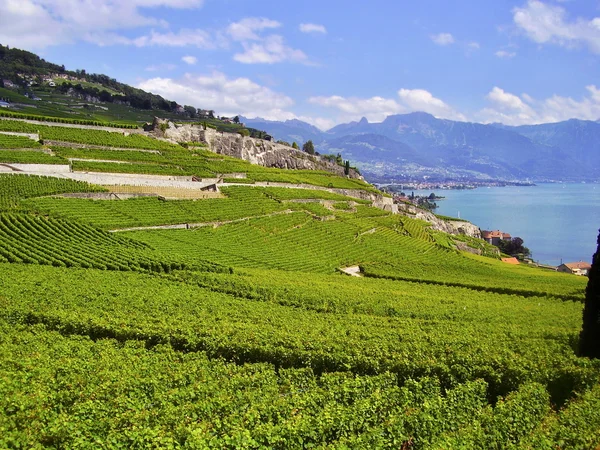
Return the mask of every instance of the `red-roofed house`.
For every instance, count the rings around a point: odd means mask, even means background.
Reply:
[[[591,264],[581,261],[577,262],[560,264],[562,265],[558,266],[557,271],[561,272],[570,273],[577,275],[588,275],[591,268]]]
[[[501,240],[511,240],[511,235],[498,230],[492,231],[482,230],[481,235],[482,233],[482,239],[491,244],[497,246]]]
[[[501,258],[502,262],[509,264],[517,265],[520,264],[520,263],[517,258],[513,257],[504,257],[506,258]]]

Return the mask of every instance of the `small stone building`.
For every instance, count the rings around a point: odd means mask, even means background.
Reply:
[[[561,272],[574,274],[576,275],[587,276],[591,268],[591,264],[581,261],[577,262],[569,263],[564,263],[557,267],[557,271]]]
[[[501,240],[511,240],[511,235],[503,232],[499,230],[491,231],[486,230],[482,230],[482,239],[491,244],[497,246]]]

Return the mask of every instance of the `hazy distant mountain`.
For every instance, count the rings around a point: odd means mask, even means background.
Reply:
[[[589,121],[574,119],[562,122],[545,124],[514,127],[506,127],[528,138],[535,142],[548,146],[558,148],[565,152],[580,163],[585,170],[597,173],[600,169],[600,122]]]
[[[588,121],[574,120],[552,124],[512,127],[499,124],[484,124],[438,119],[424,111],[407,114],[390,116],[380,123],[369,123],[367,119],[338,125],[324,133],[309,124],[297,120],[282,122],[249,120],[249,125],[264,129],[279,139],[301,143],[309,139],[314,141],[319,152],[326,153],[340,153],[346,158],[362,167],[364,172],[391,176],[395,174],[444,177],[463,176],[479,178],[581,180],[597,179],[600,166],[600,123]]]
[[[372,131],[372,126],[364,116],[359,122],[354,121],[346,124],[340,124],[334,127],[327,131],[328,134],[336,136],[341,136],[353,134],[368,133]]]
[[[417,150],[408,145],[398,141],[393,140],[383,135],[369,133],[365,134],[348,135],[328,140],[323,146],[326,153],[341,153],[344,158],[357,162],[385,161],[399,163],[408,163],[427,164],[426,158],[422,157]]]
[[[316,145],[324,140],[325,133],[314,126],[310,124],[296,119],[288,120],[283,122],[266,120],[261,118],[249,119],[241,116],[240,119],[247,127],[250,127],[265,130],[278,140],[283,140],[290,143],[295,142],[301,147],[305,141],[312,140]]]

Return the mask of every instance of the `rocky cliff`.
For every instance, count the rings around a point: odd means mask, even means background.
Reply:
[[[416,207],[412,205],[402,203],[398,205],[399,213],[408,215],[411,217],[431,223],[431,228],[435,230],[442,231],[449,234],[458,235],[466,235],[472,237],[481,239],[481,230],[475,225],[466,221],[447,221],[439,218],[430,212]]]
[[[219,132],[210,128],[205,129],[201,126],[187,124],[177,125],[171,122],[157,118],[156,117],[152,125],[145,127],[147,131],[156,136],[168,139],[175,142],[185,142],[190,143],[195,142],[207,144],[210,150],[216,153],[239,158],[261,166],[288,169],[324,170],[340,176],[345,176],[343,167],[328,161],[318,156],[310,155],[302,151],[270,141],[242,136],[236,133]],[[362,178],[357,172],[351,169],[349,174],[350,178]]]

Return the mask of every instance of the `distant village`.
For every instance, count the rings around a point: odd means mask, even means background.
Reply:
[[[508,249],[507,247],[513,244],[513,247],[520,247],[528,252],[530,251],[527,248],[522,246],[522,240],[519,238],[514,238],[508,233],[497,230],[481,230],[482,239],[486,242],[499,248],[503,252]],[[562,263],[557,267],[551,266],[545,266],[537,264],[538,266],[555,270],[559,272],[567,273],[580,276],[587,276],[591,268],[591,264],[581,261],[576,262]],[[513,256],[501,258],[503,262],[511,264],[519,264],[521,260],[522,260],[531,264],[534,262],[526,257],[520,257]],[[511,250],[519,250],[519,248],[514,248]]]

